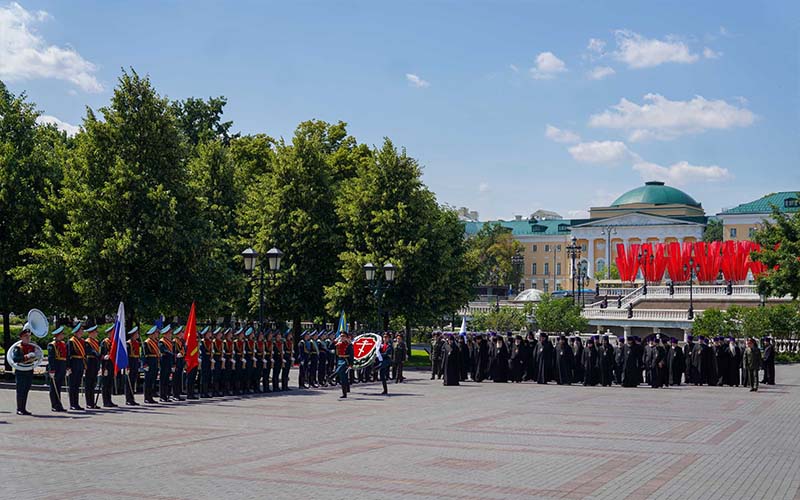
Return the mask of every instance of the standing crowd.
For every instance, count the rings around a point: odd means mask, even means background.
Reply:
[[[443,379],[444,385],[456,385],[469,379],[473,381],[513,382],[534,381],[540,384],[554,382],[564,385],[573,384],[636,387],[643,383],[655,388],[681,384],[719,386],[743,386],[757,392],[759,383],[759,371],[763,369],[762,383],[773,385],[775,381],[775,352],[771,337],[761,338],[763,353],[755,339],[749,338],[742,344],[732,337],[707,338],[700,336],[697,341],[690,335],[682,346],[676,338],[665,338],[658,334],[642,339],[636,336],[614,338],[616,346],[610,342],[613,337],[593,335],[584,342],[580,336],[558,336],[554,345],[546,333],[521,335],[477,334],[443,334],[438,332],[433,335],[430,348],[432,364],[431,379]]]

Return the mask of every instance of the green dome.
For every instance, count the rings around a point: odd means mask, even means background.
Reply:
[[[616,199],[611,206],[618,206],[630,204],[652,204],[657,205],[674,204],[687,205],[697,207],[702,206],[690,196],[684,192],[678,189],[664,185],[664,183],[659,181],[650,181],[639,187],[625,193]]]

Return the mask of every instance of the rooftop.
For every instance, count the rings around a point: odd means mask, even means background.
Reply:
[[[788,191],[769,194],[757,200],[742,204],[730,209],[724,210],[719,215],[746,214],[768,214],[772,212],[772,206],[776,206],[781,212],[798,212],[798,199],[800,199],[800,192],[796,191]]]
[[[504,227],[511,229],[513,235],[517,236],[526,235],[564,235],[570,233],[571,221],[562,219],[546,220],[539,220],[532,223],[527,220],[523,219],[522,220],[504,221],[503,220],[482,222],[475,222],[469,221],[465,222],[465,231],[466,235],[471,236],[475,235],[482,227],[485,224],[497,223]]]
[[[671,205],[687,205],[695,207],[702,206],[688,194],[678,189],[666,185],[660,181],[648,181],[644,186],[640,186],[625,193],[616,199],[610,206],[615,207],[623,205],[634,204]]]

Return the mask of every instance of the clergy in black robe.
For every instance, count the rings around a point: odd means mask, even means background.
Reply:
[[[683,348],[685,367],[684,379],[686,384],[694,384],[697,377],[697,369],[693,362],[693,354],[695,347],[692,335],[687,335],[687,341]]]
[[[644,371],[644,381],[647,385],[651,383],[649,366],[652,353],[652,346],[650,341],[654,339],[653,335],[646,338],[646,345],[644,345],[642,349],[643,355],[643,359],[642,359]]]
[[[717,379],[715,353],[709,344],[709,340],[707,338],[703,338],[701,342],[701,348],[700,373],[702,382],[711,386],[716,385]]]
[[[633,337],[627,337],[627,344],[623,346],[623,363],[622,383],[623,387],[636,387],[639,385],[641,374],[640,358],[637,354],[635,340]]]
[[[581,362],[584,376],[583,381],[583,386],[596,386],[600,381],[600,355],[595,345],[594,339],[591,338],[587,340],[586,346],[583,350]]]
[[[582,362],[584,349],[583,343],[580,336],[576,336],[574,339],[573,350],[573,363],[572,382],[577,383],[581,383],[584,379],[584,371]]]
[[[739,372],[739,368],[742,362],[742,351],[738,345],[737,345],[734,337],[729,337],[728,342],[726,347],[729,360],[729,363],[727,367],[725,378],[725,384],[731,386],[739,386],[740,382]]]
[[[714,363],[716,374],[716,386],[722,386],[725,384],[725,379],[729,364],[729,357],[726,343],[723,343],[724,338],[718,337],[715,340],[713,351],[714,351]]]
[[[457,344],[459,349],[459,353],[460,359],[459,363],[460,371],[460,381],[466,381],[470,370],[470,353],[469,348],[467,344],[465,335],[459,335]]]
[[[534,333],[533,332],[529,332],[523,344],[525,350],[523,360],[524,371],[523,380],[528,381],[537,379],[536,374],[535,351],[537,344]]]
[[[599,349],[599,366],[600,384],[603,386],[611,386],[615,376],[614,372],[616,367],[616,353],[613,347],[610,343],[607,335],[602,335],[601,342]]]
[[[560,385],[567,385],[572,383],[572,377],[574,360],[574,356],[572,348],[567,343],[566,337],[562,335],[559,339],[558,343],[555,348],[556,352],[556,367],[557,383]]]
[[[683,350],[678,346],[678,342],[676,338],[671,338],[667,356],[667,385],[680,385],[685,368],[685,360]]]
[[[443,381],[443,385],[448,386],[455,386],[459,385],[460,375],[460,350],[452,335],[447,335],[447,339],[442,348],[442,364],[444,380]]]
[[[469,349],[470,357],[470,376],[473,381],[475,381],[477,377],[477,364],[478,350],[477,337],[469,334],[467,344]]]
[[[514,339],[510,350],[509,365],[510,381],[517,383],[522,381],[524,369],[525,349],[521,336],[517,335]]]
[[[666,354],[664,349],[660,342],[660,338],[651,337],[650,342],[650,353],[648,357],[648,361],[647,366],[650,377],[650,386],[653,388],[658,388],[663,387],[662,382],[663,379],[662,372],[666,367]]]
[[[534,356],[536,368],[536,379],[538,384],[545,384],[555,379],[555,352],[554,348],[546,333],[540,333],[539,337],[539,341],[536,346],[534,352]]]
[[[614,370],[615,384],[622,385],[623,374],[624,370],[624,354],[627,347],[625,343],[625,338],[621,336],[617,338],[617,345],[615,349],[615,365]]]
[[[490,374],[493,381],[499,383],[504,383],[508,382],[509,374],[509,363],[510,353],[501,336],[495,336],[494,343],[493,354],[490,367]]]
[[[481,382],[487,378],[490,359],[489,358],[489,352],[488,339],[482,335],[478,337],[477,348],[477,356],[475,361],[476,365],[476,382]]]

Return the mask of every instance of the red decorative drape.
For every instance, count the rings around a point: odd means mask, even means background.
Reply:
[[[639,264],[637,260],[637,256],[639,252],[640,245],[636,244],[632,244],[626,249],[624,244],[617,244],[617,253],[615,261],[622,281],[633,282],[639,269]]]
[[[661,281],[666,267],[666,258],[664,254],[664,245],[661,243],[656,244],[654,248],[651,243],[646,243],[641,245],[640,253],[644,256],[643,263],[641,266],[643,273],[647,280],[653,282]]]
[[[699,242],[694,243],[694,258],[695,262],[698,266],[697,275],[698,280],[702,283],[710,283],[716,280],[720,271],[722,258],[721,255],[721,242],[716,241],[711,243]]]
[[[749,254],[755,244],[749,241],[729,241],[723,243],[722,260],[722,271],[727,281],[740,282],[744,281],[751,266]]]
[[[668,251],[667,268],[670,278],[674,282],[688,282],[690,273],[684,270],[684,266],[688,266],[690,258],[692,254],[693,244],[690,242],[678,243],[680,242],[671,242],[667,245]]]

